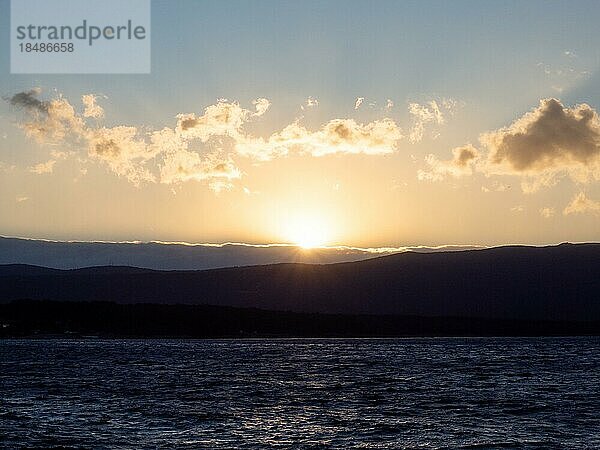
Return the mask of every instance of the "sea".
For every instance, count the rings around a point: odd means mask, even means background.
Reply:
[[[98,448],[267,449],[271,448],[456,449],[600,449],[600,339],[596,337],[567,338],[426,338],[392,339],[254,339],[250,340],[16,339],[0,340],[0,448]]]

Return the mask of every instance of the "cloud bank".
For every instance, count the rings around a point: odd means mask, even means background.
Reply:
[[[115,174],[138,186],[143,183],[156,183],[171,184],[192,181],[204,182],[216,192],[231,189],[233,180],[241,178],[242,173],[235,163],[239,157],[249,158],[255,161],[267,161],[294,153],[316,157],[338,154],[386,155],[396,151],[400,141],[406,137],[398,124],[388,117],[362,123],[352,118],[338,118],[327,121],[313,131],[302,124],[300,118],[267,136],[255,136],[247,130],[247,125],[259,119],[269,111],[272,102],[265,98],[258,98],[252,102],[252,108],[245,108],[238,103],[222,99],[204,109],[202,113],[178,113],[174,125],[155,130],[126,125],[105,126],[101,123],[106,113],[99,103],[105,97],[93,94],[82,95],[80,107],[73,105],[60,95],[50,100],[41,99],[42,89],[34,89],[13,95],[8,102],[25,113],[19,125],[28,136],[43,144],[68,144],[74,149],[86,149],[86,160],[99,162]],[[410,142],[418,142],[423,138],[427,124],[444,125],[446,115],[452,113],[458,103],[452,100],[432,100],[425,104],[409,103],[409,112],[413,120],[409,136]],[[475,148],[466,148],[450,162],[439,161],[431,156],[427,163],[431,166],[431,179],[437,179],[448,173],[455,176],[472,171],[468,153],[476,154]],[[37,173],[51,173],[54,161],[36,165],[32,170]],[[319,101],[310,96],[305,107],[316,107]],[[359,97],[355,103],[355,110],[360,107],[365,98]],[[389,110],[393,104],[389,99],[385,110]]]

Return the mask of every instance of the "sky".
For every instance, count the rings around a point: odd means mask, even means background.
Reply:
[[[152,2],[152,73],[139,75],[11,75],[9,61],[9,0],[0,0],[0,235],[61,240],[275,243],[364,247],[382,247],[460,245],[543,244],[600,240],[600,77],[600,3],[581,1],[452,1],[244,1],[208,2],[177,0]]]

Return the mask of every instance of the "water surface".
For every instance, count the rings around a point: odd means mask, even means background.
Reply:
[[[0,445],[4,448],[35,446],[174,448],[432,448],[600,448],[600,338],[477,338],[423,339],[226,340],[0,340]]]

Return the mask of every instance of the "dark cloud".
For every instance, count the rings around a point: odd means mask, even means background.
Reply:
[[[48,113],[48,103],[40,100],[36,97],[40,94],[40,89],[31,89],[33,90],[18,93],[14,95],[8,100],[11,105],[29,110],[30,111],[36,111],[44,113]]]
[[[193,128],[199,123],[197,119],[193,118],[186,118],[188,119],[183,119],[180,121],[180,125],[182,130],[185,131],[191,128]]]
[[[472,161],[478,157],[478,151],[473,147],[468,145],[455,149],[454,158],[454,162],[457,166],[461,167],[465,167],[469,165]]]
[[[98,155],[115,157],[120,156],[121,150],[117,143],[112,139],[104,140],[95,144],[95,151]]]
[[[537,108],[522,117],[509,126],[483,135],[481,140],[489,149],[489,162],[493,165],[503,165],[515,173],[536,172],[558,169],[567,165],[577,165],[583,167],[597,166],[600,155],[600,121],[597,112],[585,103],[571,108],[564,107],[558,99],[543,99]]]

